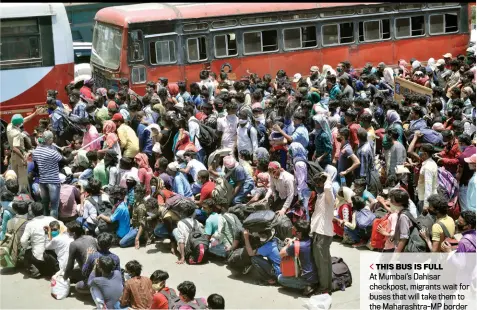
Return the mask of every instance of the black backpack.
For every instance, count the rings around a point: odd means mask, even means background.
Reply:
[[[276,233],[276,237],[283,241],[287,238],[291,238],[292,236],[292,231],[293,225],[290,219],[285,215],[281,216],[276,216],[274,221],[273,226],[275,229]]]
[[[275,223],[275,212],[268,210],[258,211],[254,212],[247,217],[243,222],[243,227],[252,233],[257,233],[264,232],[273,228]]]
[[[336,257],[331,257],[332,265],[332,292],[340,290],[344,291],[346,287],[352,286],[352,275],[348,266],[342,258]]]
[[[430,252],[426,242],[420,235],[420,230],[425,227],[429,238],[432,231],[432,227],[436,220],[429,214],[425,215],[419,215],[416,220],[408,210],[402,212],[412,221],[413,227],[409,236],[409,240],[403,252],[411,252],[415,253],[420,252]],[[399,217],[398,220],[399,223]]]
[[[247,127],[247,134],[251,142],[251,128],[254,127],[257,133],[257,142],[259,147],[264,147],[266,146],[268,141],[267,142],[266,127],[262,124],[257,125],[259,126],[255,126],[251,125]]]
[[[307,184],[309,188],[313,190],[315,187],[315,185],[313,181],[314,177],[318,175],[320,173],[324,171],[323,169],[317,162],[313,161],[306,161],[302,159],[298,161],[302,161],[306,163],[307,165]]]
[[[218,141],[216,130],[204,124],[197,120],[193,119],[190,121],[196,122],[199,126],[199,134],[194,137],[195,140],[197,138],[200,144],[203,148],[207,150],[211,150],[217,147]]]
[[[183,222],[190,230],[188,240],[185,249],[185,256],[187,263],[192,264],[201,264],[206,262],[208,253],[209,245],[209,240],[202,230],[198,227],[197,220],[193,219],[195,225],[191,226],[187,219],[184,219]]]
[[[102,196],[100,195],[97,203],[92,197],[87,198],[88,201],[96,208],[98,216],[99,214],[103,214],[106,216],[110,216],[112,215],[112,211],[113,205],[108,201],[104,201],[102,200]],[[100,233],[105,232],[112,233],[110,234],[116,235],[116,232],[119,226],[119,222],[113,222],[109,223],[103,220],[104,219],[99,219],[96,224],[98,229]]]

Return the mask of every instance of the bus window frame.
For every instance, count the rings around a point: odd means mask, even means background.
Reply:
[[[157,60],[156,44],[159,42],[167,42],[172,41],[174,44],[174,52],[176,55],[176,59],[174,62],[160,63],[152,63],[151,58],[151,53],[149,53],[149,64],[154,66],[158,66],[165,65],[175,64],[178,62],[176,42],[174,38],[170,38],[159,37],[159,39],[155,41],[154,40],[150,40],[148,43],[149,46],[150,44],[150,43],[154,42],[154,51],[156,54],[156,58]]]
[[[39,52],[40,58],[26,58],[0,61],[0,70],[12,70],[19,69],[38,68],[52,66],[56,64],[54,57],[54,51],[53,24],[52,16],[48,15],[46,16],[37,16],[14,18],[6,18],[3,20],[28,20],[26,19],[36,20],[38,32],[34,34],[3,35],[6,37],[16,36],[27,37],[33,36],[38,39]],[[47,23],[43,27],[49,27],[51,32],[51,38],[47,40],[43,37],[48,29],[42,29],[42,19],[43,17]],[[52,55],[48,55],[49,51]],[[45,46],[47,50],[45,53]],[[48,47],[43,45],[49,45]],[[46,60],[47,64],[44,64]]]
[[[389,20],[390,31],[389,38],[385,39],[383,39],[383,35],[382,30],[383,28],[382,21],[387,18],[382,18],[381,19],[377,19],[369,20],[358,21],[358,40],[359,44],[375,42],[380,41],[384,41],[391,40],[392,35],[390,34],[392,33],[391,28],[391,18],[388,18],[386,19]],[[368,22],[376,22],[374,21],[379,21],[380,38],[375,40],[366,40],[365,37],[365,28],[364,24]],[[362,41],[360,41],[359,36],[359,23],[363,23],[363,36],[364,40]]]
[[[266,54],[279,52],[280,50],[279,29],[275,28],[276,29],[270,29],[265,29],[250,31],[246,31],[242,32],[242,42],[243,54],[244,56],[253,55]],[[245,34],[251,33],[255,33],[257,32],[261,33],[260,34],[261,40],[261,52],[257,52],[247,53],[245,47],[245,37],[244,39]],[[264,32],[265,31],[276,31],[277,35],[277,49],[273,51],[263,51],[263,37],[262,32]]]
[[[210,30],[215,29],[215,30],[228,29],[235,27],[236,27],[240,24],[238,20],[236,19],[222,19],[220,20],[213,21],[209,24],[211,24]],[[233,21],[231,20],[235,21],[235,25],[231,26],[219,27],[214,27],[214,23],[216,22]]]
[[[416,14],[406,16],[396,17],[394,19],[393,25],[394,39],[403,39],[416,38],[425,37],[427,33],[426,20],[426,14],[422,12],[416,12]],[[411,18],[414,17],[418,17],[421,16],[425,19],[423,24],[424,28],[424,32],[422,35],[412,36],[412,23]],[[410,26],[409,35],[405,36],[401,36],[399,37],[397,36],[397,32],[396,23],[398,19],[404,19],[407,18],[410,22]]]
[[[139,64],[140,65],[135,65],[131,66],[131,73],[130,80],[131,78],[131,83],[135,85],[139,85],[143,84],[147,82],[147,67],[145,65]],[[140,81],[135,83],[133,77],[133,75],[134,69],[138,68],[142,67],[143,67],[145,71],[145,79],[144,81]]]
[[[202,34],[195,36],[186,38],[185,43],[186,43],[185,48],[186,46],[185,50],[187,55],[187,59],[188,63],[197,63],[204,62],[208,61],[210,56],[209,57],[208,49],[209,45],[208,41],[209,37],[208,38],[207,34]],[[206,49],[206,56],[208,56],[204,59],[194,60],[190,60],[189,55],[189,48],[188,44],[189,40],[194,39],[196,40],[202,37],[205,39]],[[199,44],[197,44],[197,49],[198,55],[200,58],[200,53]]]
[[[429,14],[427,24],[428,22],[429,34],[431,36],[442,35],[453,34],[457,33],[461,30],[459,28],[460,17],[458,12],[444,12],[440,13],[437,13]],[[439,16],[439,15],[443,16],[443,19],[444,23],[443,28],[444,32],[435,33],[431,33],[431,27],[430,20],[432,16]],[[452,13],[456,14],[457,18],[457,30],[453,32],[445,32],[446,27],[446,23],[445,16],[447,14],[452,14]]]
[[[350,20],[352,21],[345,22],[341,22],[322,24],[321,26],[320,33],[321,39],[321,43],[323,47],[329,47],[345,45],[349,45],[356,44],[356,33],[355,20]],[[327,26],[331,26],[329,25],[336,25],[338,30],[338,43],[336,44],[325,44],[324,42],[323,27]],[[348,43],[340,43],[341,39],[341,33],[340,24],[344,24],[342,23],[351,23],[353,26],[353,41]]]
[[[415,10],[421,10],[428,6],[425,4],[427,3],[421,3],[423,4],[417,3],[397,3],[395,9],[396,7],[396,11],[401,12],[407,12]],[[403,5],[405,5],[407,4],[418,4],[421,6],[418,8],[402,8],[399,6]]]
[[[144,43],[145,39],[143,31],[140,29],[135,29],[133,30],[129,30],[128,33],[128,41],[127,54],[128,62],[132,64],[134,64],[144,62],[145,58],[145,52]],[[142,42],[142,58],[137,60],[133,60],[130,54],[130,48],[132,48],[132,43],[136,43],[134,42],[130,42],[132,32],[136,32],[141,33],[142,39],[140,42]]]
[[[226,58],[235,57],[239,55],[239,42],[238,37],[240,36],[233,32],[227,32],[228,33],[224,33],[214,34],[212,38],[213,43],[214,57],[218,59]],[[235,35],[236,46],[237,46],[236,50],[236,54],[232,55],[221,56],[217,56],[216,43],[215,38],[218,36],[224,36],[229,35],[232,33]],[[228,42],[226,39],[226,48],[228,52]]]
[[[318,47],[318,28],[314,23],[313,25],[297,26],[296,27],[282,28],[282,36],[283,50],[286,51],[292,51],[301,50],[312,49]],[[310,47],[290,48],[286,48],[285,43],[285,31],[288,30],[296,29],[300,29],[300,46],[303,46],[302,33],[302,28],[306,28],[307,27],[315,27],[315,37],[316,43],[314,46]]]
[[[209,23],[205,21],[200,21],[202,22],[190,23],[186,23],[182,25],[182,29],[183,33],[191,33],[203,31],[208,31],[210,28]],[[185,30],[184,27],[190,25],[197,25],[199,24],[203,24],[207,25],[207,28],[203,29]]]

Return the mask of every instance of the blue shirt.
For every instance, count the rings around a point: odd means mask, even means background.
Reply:
[[[309,135],[308,131],[304,125],[305,124],[300,124],[299,126],[295,128],[295,130],[291,136],[293,140],[293,142],[297,142],[302,144],[305,149],[307,149],[309,142]]]
[[[467,195],[466,200],[467,198],[466,210],[464,211],[471,211],[475,212],[476,210],[476,189],[475,176],[475,172],[474,174],[470,180],[469,181],[467,191]]]
[[[257,249],[257,254],[267,258],[267,260],[271,262],[275,272],[276,277],[277,276],[281,274],[280,266],[281,260],[281,258],[279,252],[277,240],[278,239],[274,238],[273,239],[269,241]]]
[[[119,226],[116,233],[117,233],[118,237],[122,238],[129,232],[130,228],[130,218],[129,211],[125,202],[121,202],[119,206],[116,208],[114,212],[110,218],[111,222],[115,222],[117,221],[119,222]]]
[[[137,128],[137,132],[139,143],[139,147],[142,153],[144,153],[150,155],[152,154],[152,149],[153,145],[152,140],[150,134],[152,133],[148,130],[146,130],[146,126],[143,124],[139,124]]]
[[[173,187],[173,192],[174,192],[181,195],[185,197],[192,197],[193,195],[190,184],[184,174],[180,172],[178,172],[174,178]]]
[[[296,241],[295,242],[299,242],[299,258],[302,270],[302,274],[301,277],[306,281],[311,284],[317,283],[318,279],[317,272],[312,253],[311,247],[312,243],[311,239],[306,239],[308,240]],[[295,256],[294,241],[286,250],[288,256],[294,257]]]
[[[362,193],[362,197],[365,201],[366,202],[367,202],[369,198],[374,199],[375,199],[374,195],[369,192],[370,191],[364,190],[363,195]]]
[[[45,145],[39,145],[33,152],[33,161],[38,165],[38,169],[40,178],[40,183],[47,184],[60,184],[59,173],[59,162],[61,161],[62,157],[57,150],[49,147]]]
[[[218,214],[214,212],[207,218],[205,228],[205,234],[211,236],[218,230],[219,216]]]

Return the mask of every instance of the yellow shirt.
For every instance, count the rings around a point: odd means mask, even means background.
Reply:
[[[123,149],[123,156],[125,157],[134,158],[139,152],[139,140],[134,130],[129,126],[125,124],[121,124],[117,130],[120,143],[121,149]]]
[[[454,220],[450,217],[446,215],[445,217],[439,220],[432,226],[432,241],[441,241],[441,234],[443,235],[442,236],[446,237],[443,230],[441,226],[441,225],[437,223],[440,222],[446,227],[449,232],[452,238],[453,237],[455,233],[455,224]]]

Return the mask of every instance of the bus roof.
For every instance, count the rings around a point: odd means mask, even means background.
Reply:
[[[61,3],[1,3],[0,6],[1,15],[0,16],[2,18],[15,18],[30,17],[49,16],[57,15],[56,11],[61,7],[65,6]]]
[[[314,9],[338,7],[347,7],[351,6],[381,4],[379,3],[145,3],[139,4],[110,7],[99,10],[95,17],[95,20],[112,24],[117,26],[126,27],[130,24],[165,20],[209,18],[239,15],[279,12],[296,11]]]

